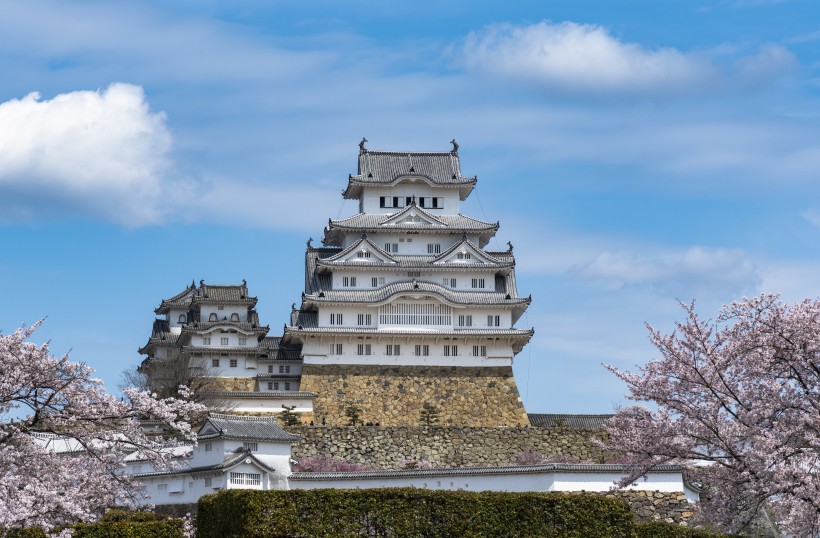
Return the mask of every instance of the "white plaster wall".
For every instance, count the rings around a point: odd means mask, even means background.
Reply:
[[[527,492],[573,491],[606,492],[612,489],[614,483],[622,477],[621,473],[558,473],[550,471],[535,473],[522,473],[474,475],[470,476],[429,475],[421,477],[402,477],[360,478],[349,480],[334,479],[314,480],[291,480],[289,484],[290,489],[346,488],[361,489],[392,487],[411,487],[423,489],[481,491]],[[682,473],[650,473],[648,480],[639,482],[628,488],[638,490],[672,492],[684,492],[689,500],[693,502],[697,501],[699,495],[684,485]]]
[[[260,362],[258,368],[258,373],[260,376],[269,375],[300,375],[302,370],[302,364],[300,363],[276,364],[278,363],[264,362]],[[280,366],[289,366],[290,368],[289,372],[280,372]]]
[[[420,276],[407,276],[411,272],[407,269],[398,270],[370,269],[363,262],[362,267],[334,269],[332,280],[333,289],[343,290],[350,289],[375,289],[396,282],[406,282],[413,279],[419,281],[430,282],[444,286],[449,289],[465,291],[495,291],[495,269],[478,269],[470,271],[459,271],[451,269],[445,270],[428,271],[423,270],[412,272],[416,274],[420,273]],[[485,288],[472,288],[472,278],[485,278]],[[356,286],[344,286],[344,277],[353,277],[357,277]],[[384,284],[372,285],[372,277],[384,278]],[[453,277],[457,280],[455,289],[450,285],[450,281]],[[447,284],[442,280],[447,279]]]
[[[282,404],[289,407],[295,406],[294,412],[303,413],[313,413],[313,401],[309,398],[302,398],[278,396],[279,397],[261,398],[233,399],[229,401],[227,405],[233,413],[260,413],[273,414],[282,412]]]
[[[211,313],[217,314],[217,320],[222,322],[225,317],[229,322],[231,319],[231,315],[235,313],[239,315],[239,322],[248,322],[248,310],[247,306],[237,305],[223,305],[224,310],[219,310],[217,305],[202,305],[200,309],[200,322],[208,322]]]
[[[363,197],[361,201],[362,212],[370,214],[389,214],[403,209],[404,199],[409,196],[424,197],[440,197],[439,205],[443,207],[438,209],[424,208],[434,214],[457,214],[459,210],[459,198],[458,189],[448,189],[437,187],[432,187],[423,180],[417,180],[413,182],[403,182],[394,186],[376,187],[370,187],[363,189]],[[397,196],[402,199],[401,208],[380,208],[380,196],[392,197]]]

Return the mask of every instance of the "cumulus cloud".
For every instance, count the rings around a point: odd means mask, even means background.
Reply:
[[[6,219],[24,218],[35,219],[56,214],[80,214],[101,217],[129,227],[162,221],[163,196],[167,194],[163,179],[170,166],[171,135],[167,127],[165,114],[151,112],[141,87],[117,82],[100,91],[73,91],[45,100],[36,92],[0,104],[0,208]]]
[[[579,277],[600,282],[610,287],[621,288],[632,286],[648,287],[664,293],[685,293],[697,295],[719,291],[730,295],[754,290],[760,280],[755,265],[741,249],[729,249],[692,247],[682,251],[662,253],[655,255],[641,255],[630,252],[603,252],[590,262],[577,268],[576,272]]]
[[[662,94],[709,93],[735,84],[764,83],[793,69],[796,62],[794,56],[782,46],[766,45],[756,53],[739,58],[727,69],[721,67],[706,53],[685,53],[669,47],[648,49],[636,44],[619,41],[601,26],[571,22],[555,23],[543,21],[529,26],[516,26],[508,24],[492,25],[468,36],[462,47],[462,61],[469,68],[496,76],[525,80],[561,93],[598,95],[625,94]]]

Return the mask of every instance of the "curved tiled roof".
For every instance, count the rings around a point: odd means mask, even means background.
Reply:
[[[276,417],[261,417],[245,416],[210,413],[198,435],[198,439],[206,439],[218,437],[224,437],[233,439],[248,440],[292,442],[299,440],[299,436],[285,432],[278,424]],[[217,433],[201,433],[210,427],[216,428]]]
[[[578,429],[603,429],[606,425],[607,420],[614,416],[613,414],[546,414],[528,413],[528,417],[531,425],[535,427],[566,427]]]
[[[459,214],[455,215],[439,215],[431,217],[441,222],[440,225],[430,224],[426,222],[385,224],[388,216],[381,214],[359,214],[340,220],[329,220],[328,229],[338,229],[356,231],[360,230],[364,231],[389,230],[393,229],[435,231],[445,231],[458,233],[464,231],[498,231],[499,223],[492,223],[486,222]],[[420,207],[418,211],[425,212]]]
[[[272,391],[260,392],[238,391],[213,391],[200,393],[204,396],[229,398],[250,399],[279,398],[315,398],[318,393],[306,391]]]
[[[308,294],[303,294],[303,301],[331,303],[379,303],[385,301],[398,294],[434,294],[449,302],[456,304],[475,305],[508,305],[512,306],[531,303],[531,297],[522,298],[513,297],[506,293],[486,291],[482,292],[464,291],[455,291],[436,283],[424,281],[404,281],[392,283],[375,289],[325,290],[318,293]]]
[[[146,354],[152,346],[159,345],[174,345],[178,340],[180,335],[176,333],[170,332],[170,326],[167,320],[161,319],[155,319],[153,325],[152,334],[147,343],[137,351],[141,354]]]
[[[162,301],[159,307],[154,312],[158,314],[165,313],[171,309],[187,309],[196,303],[218,303],[256,305],[257,297],[249,297],[245,281],[239,285],[209,285],[200,280],[199,288],[193,283],[183,291],[171,298]]]
[[[529,474],[549,472],[588,473],[626,473],[630,470],[629,466],[616,464],[571,464],[545,463],[547,464],[491,467],[473,467],[391,470],[384,470],[349,472],[299,472],[291,474],[288,480],[351,480],[365,478],[382,478],[456,476],[496,475],[511,474]],[[684,467],[677,465],[666,464],[653,467],[648,473],[675,472],[684,472]]]
[[[433,337],[444,336],[462,337],[464,336],[530,337],[534,335],[534,329],[507,329],[503,328],[483,329],[468,328],[438,329],[433,330],[422,328],[415,329],[407,327],[392,329],[380,329],[351,326],[316,327],[307,326],[295,327],[285,327],[285,333],[298,332],[333,334],[383,335],[406,334],[410,333],[423,335],[428,334]]]
[[[182,332],[187,333],[198,333],[210,330],[219,327],[223,327],[229,329],[234,329],[252,334],[267,333],[269,330],[269,326],[261,326],[248,322],[237,322],[224,320],[213,322],[196,322],[188,324],[182,327]]]

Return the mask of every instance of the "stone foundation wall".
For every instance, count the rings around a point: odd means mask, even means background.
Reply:
[[[608,497],[620,498],[627,502],[637,521],[647,522],[652,521],[663,521],[688,527],[694,516],[694,505],[688,502],[683,492],[621,491],[604,494]]]
[[[568,428],[395,427],[358,426],[354,427],[301,427],[287,428],[301,437],[299,442],[293,445],[292,456],[296,461],[305,456],[325,455],[377,469],[398,469],[400,461],[428,461],[438,467],[467,467],[508,465],[515,462],[517,453],[527,451],[556,456],[558,460],[603,463],[607,458],[591,439],[605,435],[601,430],[580,430]]]
[[[425,404],[437,407],[439,424],[478,427],[523,426],[529,423],[510,367],[473,368],[410,366],[399,367],[344,365],[303,365],[300,390],[319,393],[314,402],[313,421],[319,425],[323,419],[327,425],[348,425],[348,419],[344,411],[350,406],[361,408],[361,422],[390,426],[417,426],[421,424],[421,412]]]

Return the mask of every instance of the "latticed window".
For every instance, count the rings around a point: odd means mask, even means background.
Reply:
[[[472,315],[459,315],[458,318],[458,326],[463,327],[471,327],[472,325]]]
[[[389,356],[396,356],[400,355],[400,345],[398,344],[387,344],[386,347],[386,355]]]
[[[357,347],[357,355],[368,355],[368,356],[372,354],[372,348],[371,344],[358,344]]]
[[[252,473],[230,472],[230,481],[231,485],[240,486],[261,486],[261,474],[256,473]]]
[[[360,326],[367,326],[372,325],[372,314],[358,314],[357,319],[357,324]]]
[[[429,356],[429,345],[424,344],[426,345],[415,345],[415,355],[418,356]]]
[[[381,306],[379,321],[381,325],[424,325],[439,326],[452,324],[452,308],[448,305],[433,303],[411,303],[397,302],[390,304]]]
[[[246,450],[252,451],[253,452],[258,451],[258,443],[256,442],[244,442],[242,447]]]
[[[473,356],[478,357],[486,357],[487,353],[487,349],[486,345],[474,345],[473,348]]]
[[[458,354],[458,346],[456,345],[444,345],[444,356],[457,356]]]

